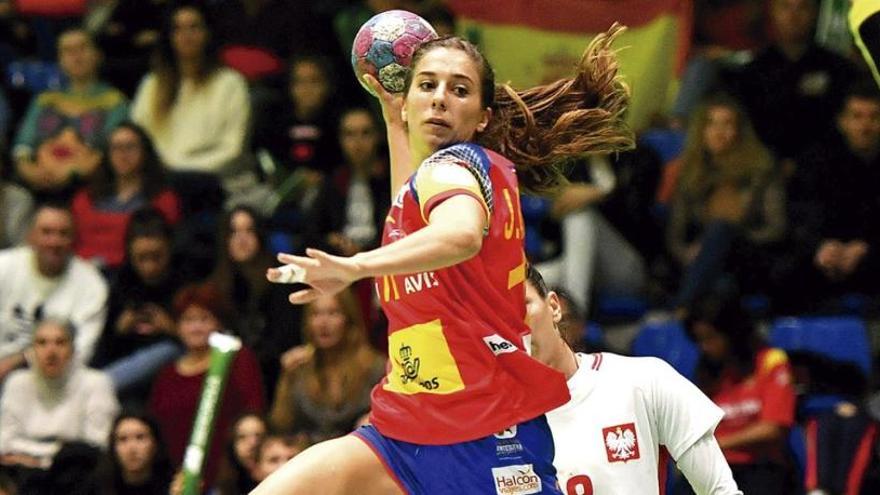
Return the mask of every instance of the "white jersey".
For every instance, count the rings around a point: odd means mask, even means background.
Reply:
[[[631,358],[609,353],[592,354],[577,354],[580,369],[567,381],[572,396],[570,402],[546,414],[552,432],[556,450],[554,463],[561,489],[565,495],[656,494],[664,493],[659,481],[665,473],[658,468],[663,460],[662,445],[675,460],[705,434],[714,430],[724,413],[695,386],[662,360],[650,357]]]

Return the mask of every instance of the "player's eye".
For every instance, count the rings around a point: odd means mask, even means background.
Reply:
[[[436,86],[434,82],[430,80],[424,80],[419,83],[418,87],[422,90],[427,91],[432,90]]]
[[[453,92],[456,96],[460,97],[464,97],[468,95],[469,91],[467,87],[459,85],[453,88]]]

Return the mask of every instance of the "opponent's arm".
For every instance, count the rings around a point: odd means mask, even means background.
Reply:
[[[676,461],[677,467],[685,476],[697,495],[742,495],[733,478],[731,470],[712,432],[708,432],[683,453]]]

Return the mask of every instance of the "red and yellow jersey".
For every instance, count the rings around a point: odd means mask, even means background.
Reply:
[[[437,271],[376,278],[376,288],[389,324],[389,373],[373,390],[371,422],[384,436],[419,444],[449,444],[481,438],[536,417],[567,402],[569,396],[564,376],[527,355],[529,330],[525,323],[525,258],[523,248],[524,229],[514,166],[500,155],[473,144],[459,144],[443,149],[427,159],[396,196],[385,224],[383,244],[391,243],[426,226],[432,208],[447,198],[464,193],[482,202],[489,223],[479,254],[464,262]]]
[[[715,435],[719,438],[739,432],[761,421],[766,421],[787,428],[794,423],[796,397],[791,378],[791,370],[787,356],[783,350],[774,348],[765,348],[756,355],[754,372],[748,377],[740,378],[730,375],[723,376],[715,393],[711,398],[724,412],[724,417],[715,430]],[[780,441],[772,445],[766,444],[748,447],[725,449],[724,454],[730,464],[747,464],[765,461],[784,462],[784,443]]]

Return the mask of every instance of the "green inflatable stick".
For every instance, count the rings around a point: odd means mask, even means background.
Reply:
[[[200,486],[206,453],[209,449],[216,412],[219,404],[222,399],[231,364],[241,345],[241,341],[235,337],[214,332],[209,336],[209,343],[211,350],[209,368],[203,384],[199,404],[192,429],[189,443],[185,452],[183,467],[184,478],[183,485],[183,495],[198,495],[200,491]]]
[[[880,61],[880,0],[855,0],[852,4],[849,14],[849,22],[856,46],[859,48],[877,83],[880,84],[880,73],[877,65]]]

